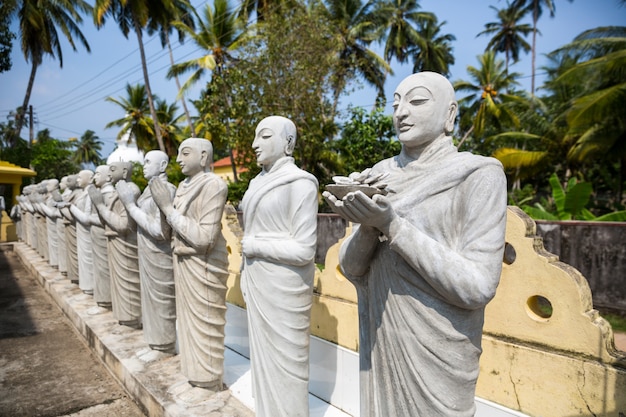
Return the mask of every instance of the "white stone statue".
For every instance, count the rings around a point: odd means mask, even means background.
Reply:
[[[227,196],[227,184],[210,170],[213,154],[211,142],[205,139],[189,138],[182,142],[179,148],[177,160],[187,178],[180,183],[173,201],[166,183],[158,178],[153,178],[149,184],[154,200],[165,215],[173,231],[173,248],[179,347],[182,372],[192,386],[218,391],[223,389],[222,383],[224,368],[224,340],[226,283],[228,276],[228,256],[226,243],[221,230],[221,219]]]
[[[94,279],[94,299],[99,307],[110,310],[112,309],[111,292],[111,277],[109,265],[108,248],[108,239],[105,233],[105,228],[95,208],[92,203],[89,217],[91,225],[90,231],[93,247]],[[109,165],[101,165],[96,168],[93,181],[95,187],[99,189],[104,201],[105,206],[109,206],[114,195],[115,190],[112,184],[112,177]]]
[[[77,231],[75,220],[71,214],[69,207],[76,199],[82,190],[78,187],[78,175],[74,174],[67,177],[67,188],[71,192],[63,199],[65,200],[56,204],[64,218],[65,231],[66,255],[67,276],[70,281],[75,284],[79,284],[78,269]]]
[[[20,214],[22,225],[22,239],[28,246],[32,247],[31,240],[31,212],[27,209],[30,204],[28,197],[29,186],[25,186],[22,190],[22,194],[17,197],[18,205],[19,203]]]
[[[105,234],[108,239],[109,270],[111,275],[111,294],[113,314],[120,324],[135,328],[141,328],[141,300],[137,245],[137,238],[136,225],[133,219],[129,216],[116,191],[111,191],[111,199],[107,205],[100,190],[92,186],[87,189],[94,205],[97,210],[102,222],[105,226]],[[132,162],[114,162],[109,165],[113,185],[122,180],[129,181],[132,171]],[[129,182],[137,198],[141,192],[134,183]]]
[[[451,137],[457,111],[454,89],[447,79],[437,73],[423,72],[406,77],[398,86],[394,95],[394,122],[402,149],[398,156],[381,161],[372,168],[371,175],[386,174],[387,195],[377,194],[370,198],[360,191],[349,193],[340,200],[326,191],[323,195],[338,214],[357,225],[339,249],[341,270],[357,288],[359,307],[361,416],[473,416],[475,411],[474,396],[479,367],[484,309],[496,292],[502,265],[507,202],[506,181],[501,164],[494,159],[457,151]]]
[[[143,328],[144,337],[151,349],[163,352],[174,353],[176,337],[176,305],[171,240],[171,228],[164,216],[154,201],[148,186],[136,202],[134,188],[124,181],[119,181],[116,185],[117,192],[128,213],[137,223],[139,266],[141,285],[141,293]],[[167,181],[166,169],[169,161],[168,155],[164,152],[155,150],[147,153],[144,159],[143,172],[146,179],[159,178],[166,186],[170,194],[170,200],[174,198],[176,187]]]
[[[28,197],[29,191],[32,187],[31,184],[23,187],[21,195],[17,199],[20,206],[21,213],[21,217],[23,222],[23,232],[24,240],[32,249],[31,236],[32,232],[31,231],[32,227],[31,222],[31,210],[29,210],[30,201]]]
[[[9,215],[16,227],[16,234],[19,241],[24,241],[24,237],[23,232],[24,231],[21,213],[21,209],[19,204],[14,204],[11,208]],[[16,196],[16,200],[19,196]]]
[[[44,180],[37,184],[30,196],[32,206],[33,206],[37,232],[37,245],[36,247],[37,251],[44,260],[49,261],[47,227],[46,217],[41,207],[44,203],[47,197],[47,180]]]
[[[242,201],[244,232],[242,243],[243,259],[241,285],[247,308],[253,390],[256,416],[309,416],[308,399],[310,322],[315,268],[314,260],[317,240],[318,182],[314,176],[298,168],[291,157],[296,141],[296,127],[292,121],[284,117],[272,116],[262,120],[257,127],[253,147],[263,171],[251,181]]]
[[[52,193],[54,201],[54,205],[57,211],[56,223],[57,231],[57,246],[58,250],[57,254],[58,260],[58,268],[61,273],[65,275],[67,274],[67,248],[65,226],[66,219],[62,216],[57,204],[66,200],[71,192],[68,188],[67,184],[68,176],[63,176],[60,181],[58,193],[54,192]]]
[[[91,212],[91,201],[88,193],[86,189],[91,184],[94,174],[92,170],[82,170],[78,173],[77,182],[79,192],[73,202],[69,207],[71,213],[75,221],[76,226],[77,244],[79,287],[85,294],[93,294],[94,288],[94,274],[93,247],[90,230],[91,226],[90,214]]]
[[[45,199],[39,207],[46,219],[47,238],[49,262],[51,266],[58,267],[59,261],[58,238],[57,219],[61,216],[55,204],[53,193],[59,189],[59,181],[56,179],[48,179],[46,182],[47,193]]]

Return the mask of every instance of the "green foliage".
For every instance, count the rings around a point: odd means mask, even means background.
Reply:
[[[265,14],[263,23],[255,26],[255,35],[247,37],[241,41],[237,60],[213,75],[200,100],[194,103],[202,117],[196,126],[201,136],[210,137],[217,156],[227,155],[232,151],[240,166],[244,166],[251,172],[258,172],[251,146],[254,138],[254,129],[263,118],[272,115],[280,115],[292,119],[299,130],[294,154],[297,164],[317,177],[321,184],[325,184],[336,171],[336,155],[329,150],[328,141],[336,131],[331,106],[327,99],[327,93],[332,90],[330,80],[337,40],[328,35],[331,31],[326,20],[317,11],[296,8],[283,15]],[[231,197],[236,199],[238,189],[245,185],[234,185]],[[245,175],[241,182],[247,184]]]
[[[81,137],[79,141],[73,143],[75,148],[73,157],[73,161],[77,166],[92,164],[96,166],[102,164],[102,158],[100,154],[103,144],[93,130],[87,130]]]
[[[249,182],[259,173],[260,169],[258,166],[256,169],[246,171],[241,174],[238,182],[228,182],[228,202],[232,204],[236,208],[238,207],[248,187]]]
[[[452,51],[452,42],[457,39],[451,34],[441,34],[441,28],[447,23],[444,21],[439,24],[435,16],[434,20],[428,20],[422,23],[418,30],[422,40],[417,47],[414,47],[411,52],[413,57],[413,72],[432,71],[440,73],[449,77],[449,70],[455,61]]]
[[[383,114],[383,110],[379,108],[370,113],[361,108],[349,108],[350,115],[348,121],[342,127],[340,139],[332,143],[331,148],[340,155],[342,175],[347,175],[352,172],[360,172],[380,161],[400,153],[401,145],[395,138],[395,131],[392,116]]]
[[[5,0],[1,6],[0,4],[0,73],[5,72],[10,70],[12,65],[11,58],[11,54],[14,38],[15,40],[15,34],[10,31],[10,23],[9,16],[11,11],[10,2]]]
[[[145,86],[141,84],[137,84],[133,86],[127,84],[125,89],[126,93],[126,97],[121,97],[117,98],[109,97],[106,100],[119,106],[124,113],[124,117],[112,121],[105,126],[106,128],[117,127],[121,128],[117,135],[118,139],[126,134],[130,134],[129,140],[135,140],[138,148],[145,151],[153,150],[158,148],[155,138],[152,117],[151,119],[147,92]]]
[[[626,221],[626,211],[621,211],[599,216],[595,216],[592,212],[587,209],[593,191],[591,183],[579,181],[575,178],[570,178],[565,188],[563,188],[558,177],[554,172],[549,180],[552,191],[552,200],[553,208],[551,210],[538,203],[533,206],[523,204],[522,208],[525,212],[535,219],[550,220],[582,220],[605,221]]]
[[[143,174],[143,168],[142,164],[137,162],[133,162],[132,165],[131,181],[137,185],[142,192],[143,192],[148,183]]]
[[[526,184],[521,188],[516,188],[512,190],[508,194],[508,205],[522,206],[532,200],[535,196],[535,192],[533,186],[530,184]]]
[[[626,333],[626,315],[623,313],[619,314],[614,312],[602,311],[601,316],[609,322],[614,332]]]
[[[51,137],[48,129],[44,129],[38,133],[32,147],[32,158],[30,162],[33,169],[38,173],[34,180],[35,182],[39,182],[45,179],[54,178],[58,178],[78,172],[80,168],[72,161],[73,152],[71,150],[71,143],[58,140]]]
[[[166,170],[168,177],[168,181],[178,187],[179,183],[185,179],[185,175],[182,172],[179,164],[178,164],[173,157],[170,161]]]
[[[21,0],[17,5],[17,12],[20,44],[22,52],[26,61],[31,63],[31,71],[21,110],[16,119],[15,133],[19,135],[26,118],[25,113],[28,108],[30,97],[33,87],[37,68],[42,64],[44,56],[58,59],[61,67],[63,66],[62,43],[63,37],[76,52],[76,43],[80,43],[90,52],[90,47],[79,26],[82,22],[82,13],[90,13],[93,7],[83,0],[48,1],[28,0]],[[6,4],[17,3],[4,1],[2,5]]]
[[[516,104],[524,101],[523,95],[512,93],[508,93],[519,83],[515,80],[520,75],[516,73],[510,73],[506,70],[504,61],[496,58],[494,51],[488,51],[478,57],[479,67],[469,66],[467,69],[472,81],[459,80],[453,83],[455,90],[459,93],[467,91],[468,95],[459,99],[459,104],[462,108],[460,124],[461,129],[465,131],[463,141],[471,134],[474,140],[486,137],[485,133],[491,125],[501,131],[519,126],[520,122],[515,109]]]
[[[499,21],[485,24],[485,30],[477,35],[492,35],[486,49],[504,53],[506,58],[506,69],[508,73],[510,59],[517,63],[520,51],[529,52],[532,48],[524,38],[533,30],[531,25],[524,23],[520,23],[528,12],[528,10],[523,8],[518,7],[507,2],[507,7],[502,9],[498,9],[494,6],[490,6],[497,14]]]
[[[29,147],[28,142],[20,138],[9,147],[3,147],[0,153],[0,159],[12,163],[21,167],[29,167],[31,159],[32,152]],[[12,129],[6,131],[7,134],[12,135],[13,133]]]

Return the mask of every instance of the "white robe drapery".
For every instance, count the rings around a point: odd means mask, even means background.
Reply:
[[[257,415],[262,417],[285,416],[308,416],[308,401],[310,318],[313,282],[315,269],[314,261],[317,237],[317,199],[318,187],[316,178],[295,166],[293,158],[285,157],[276,162],[270,171],[262,173],[252,180],[242,202],[244,225],[244,236],[254,255],[245,257],[242,274],[242,291],[246,302],[251,356],[252,381]]]
[[[495,294],[501,271],[506,217],[506,180],[501,166],[496,160],[458,152],[448,138],[437,143],[418,160],[405,164],[397,157],[384,160],[373,167],[372,175],[388,171],[389,200],[400,220],[393,227],[387,240],[381,238],[373,255],[368,259],[350,249],[352,239],[365,238],[358,226],[342,246],[339,264],[361,262],[370,267],[364,276],[352,276],[343,270],[357,288],[360,326],[361,416],[440,416],[471,417],[475,413],[474,397],[479,368],[484,307]]]

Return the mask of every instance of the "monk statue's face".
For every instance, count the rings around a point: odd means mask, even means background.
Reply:
[[[150,179],[158,176],[165,171],[165,167],[167,167],[168,159],[167,154],[160,151],[151,151],[146,154],[144,159],[143,170],[143,174],[146,179]]]
[[[257,158],[257,163],[262,166],[267,167],[273,165],[278,159],[291,154],[295,140],[295,127],[292,122],[285,118],[274,116],[263,119],[258,125],[255,132],[255,137],[252,146]],[[291,124],[293,132],[289,134],[289,124]]]
[[[181,168],[181,172],[188,177],[192,177],[204,171],[203,160],[207,158],[203,154],[202,150],[196,146],[182,144],[178,152],[177,161]]]
[[[403,146],[410,148],[418,148],[426,146],[439,137],[447,135],[452,132],[457,105],[454,99],[454,91],[448,80],[439,74],[428,72],[414,74],[404,79],[397,88],[394,94],[394,100],[393,104],[394,110],[393,118],[398,137]]]
[[[114,185],[121,180],[130,180],[129,170],[129,166],[132,171],[132,165],[126,162],[118,161],[109,164],[110,171],[111,177],[111,181]]]
[[[77,175],[71,175],[67,177],[67,187],[71,190],[72,190],[76,189],[77,185]]]
[[[84,170],[79,172],[77,180],[77,186],[81,188],[84,188],[88,186],[91,182],[93,177],[93,173],[92,172],[87,170]]]
[[[93,181],[95,186],[99,188],[103,186],[108,182],[111,182],[110,167],[107,165],[102,165],[97,167],[95,172]]]

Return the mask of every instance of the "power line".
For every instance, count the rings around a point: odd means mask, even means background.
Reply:
[[[92,81],[97,79],[103,74],[109,71],[119,63],[123,61],[130,56],[136,54],[140,47],[137,47],[136,49],[120,59],[94,76],[68,91],[68,92],[60,95],[59,97],[47,102],[38,107],[40,110],[56,103],[60,100],[64,100],[47,116],[53,116],[59,112],[65,111],[69,106],[73,106],[77,108],[84,108],[81,102],[91,97],[98,92],[108,88],[119,81],[128,77],[128,71],[115,76],[84,93],[74,97],[68,97],[71,93],[86,85]],[[168,50],[162,49],[152,55],[148,60],[148,64],[153,63],[168,55]],[[142,70],[142,65],[134,66],[132,73]],[[160,35],[155,33],[146,44],[151,42]],[[195,7],[206,5],[209,1],[203,1]],[[176,50],[184,45],[179,42],[180,43],[176,46],[171,49]],[[240,3],[231,9],[232,13],[242,4]],[[203,49],[198,47],[194,52]],[[191,51],[187,56],[193,53]],[[153,75],[156,72],[152,71]]]

